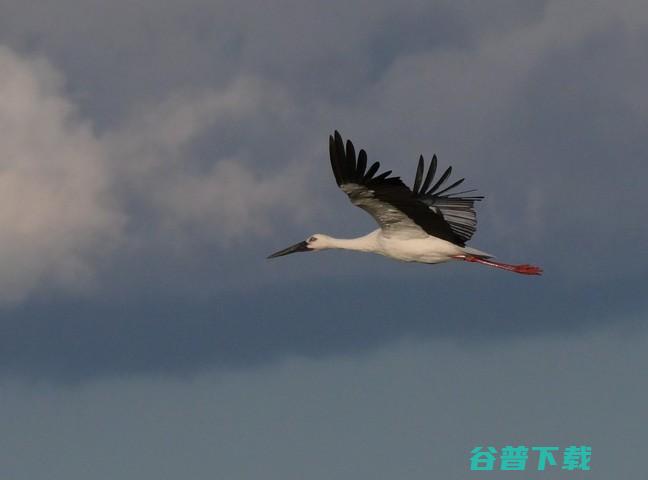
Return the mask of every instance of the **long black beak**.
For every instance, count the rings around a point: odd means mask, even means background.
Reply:
[[[311,251],[308,247],[308,243],[305,241],[303,241],[284,249],[277,252],[267,257],[269,259],[286,255],[297,252]]]

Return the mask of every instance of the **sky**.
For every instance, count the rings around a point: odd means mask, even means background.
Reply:
[[[648,387],[640,366],[647,362],[648,261],[643,180],[648,174],[648,94],[648,8],[639,0],[591,1],[281,2],[68,0],[45,4],[0,0],[0,371],[2,395],[0,469],[7,478],[215,478],[478,478],[469,468],[469,451],[477,445],[592,445],[592,470],[569,478],[625,478],[643,471],[641,444]],[[410,184],[418,158],[435,155],[487,198],[478,205],[478,230],[470,244],[505,261],[542,265],[543,277],[524,277],[472,264],[412,265],[360,253],[326,252],[266,260],[266,255],[318,232],[341,237],[360,236],[376,226],[336,188],[328,160],[328,135],[336,129]],[[526,478],[568,478],[557,470],[525,473]]]

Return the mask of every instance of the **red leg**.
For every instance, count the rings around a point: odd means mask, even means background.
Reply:
[[[480,263],[489,266],[526,275],[541,275],[543,272],[541,268],[533,265],[525,264],[518,265],[508,264],[469,255],[459,255],[452,258],[454,258],[470,262]]]

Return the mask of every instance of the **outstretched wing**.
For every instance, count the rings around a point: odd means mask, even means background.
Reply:
[[[349,139],[346,143],[346,147],[339,132],[335,131],[334,135],[329,137],[329,150],[332,169],[338,186],[348,195],[352,203],[366,211],[373,217],[387,236],[404,236],[410,238],[423,238],[429,235],[463,246],[475,230],[476,220],[473,203],[483,197],[458,197],[451,193],[446,193],[461,183],[463,179],[442,190],[439,190],[450,175],[451,167],[445,172],[432,188],[430,188],[436,168],[435,156],[423,182],[424,163],[421,156],[413,192],[397,177],[390,177],[391,170],[376,175],[380,167],[379,162],[375,162],[368,169],[366,152],[361,149],[356,158],[354,146]]]
[[[412,193],[415,198],[426,205],[434,212],[441,215],[448,224],[455,235],[464,243],[470,239],[476,230],[477,221],[474,203],[483,199],[483,196],[465,196],[464,194],[473,192],[474,190],[455,192],[449,192],[464,182],[464,178],[458,180],[441,190],[452,171],[452,167],[448,167],[431,188],[430,185],[434,180],[437,167],[437,158],[434,154],[424,181],[423,176],[425,170],[424,159],[420,156]]]

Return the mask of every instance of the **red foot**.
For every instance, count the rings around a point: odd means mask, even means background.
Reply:
[[[526,275],[541,275],[544,271],[539,267],[527,264],[516,265],[503,263],[488,259],[486,259],[469,255],[460,255],[453,258],[466,261],[480,263],[489,266]]]
[[[528,275],[541,275],[544,271],[539,267],[527,264],[522,264],[524,265],[514,265],[515,269],[511,271],[513,271],[517,273]]]

